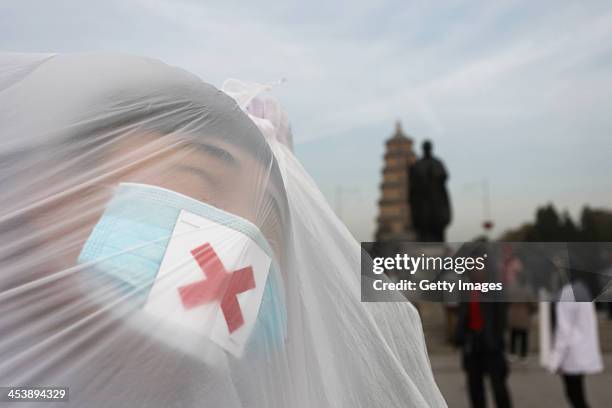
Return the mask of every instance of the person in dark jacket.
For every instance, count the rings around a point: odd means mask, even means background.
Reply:
[[[457,345],[461,347],[463,367],[465,371],[471,404],[473,408],[486,408],[484,381],[485,374],[489,376],[491,383],[497,408],[511,408],[511,401],[506,382],[509,371],[504,352],[504,335],[506,328],[506,304],[502,302],[497,302],[490,298],[484,298],[488,295],[479,291],[474,291],[469,294],[469,298],[460,304],[456,338]],[[472,281],[483,281],[483,277],[473,274]]]

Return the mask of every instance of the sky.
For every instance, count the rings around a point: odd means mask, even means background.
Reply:
[[[186,69],[219,87],[227,77],[263,82],[287,80],[272,91],[289,114],[296,143],[295,152],[358,240],[371,240],[375,226],[384,141],[392,135],[397,119],[414,142],[417,155],[423,139],[433,140],[435,154],[444,161],[450,174],[449,186],[454,218],[447,235],[450,241],[470,240],[480,233],[483,217],[483,183],[489,185],[491,216],[495,223],[493,236],[532,219],[536,206],[551,203],[577,217],[583,205],[612,208],[612,3],[608,1],[447,1],[354,1],[258,2],[163,0],[50,1],[0,0],[0,51],[57,52],[115,51],[152,57]]]

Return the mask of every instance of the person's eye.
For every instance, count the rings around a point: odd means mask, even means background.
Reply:
[[[238,161],[234,157],[234,156],[224,149],[215,146],[203,144],[201,147],[204,151],[216,157],[233,166],[238,166]]]

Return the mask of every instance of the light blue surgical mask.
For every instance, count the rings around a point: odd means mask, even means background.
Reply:
[[[117,188],[113,197],[107,205],[103,214],[85,244],[78,258],[79,263],[92,265],[94,270],[109,277],[122,288],[132,294],[137,294],[136,298],[145,299],[156,278],[175,225],[182,209],[240,232],[252,239],[274,261],[273,252],[258,228],[247,220],[207,204],[173,191],[154,186],[132,183],[122,183]],[[247,347],[256,350],[282,347],[286,334],[286,313],[282,280],[275,262],[272,261],[255,326]]]

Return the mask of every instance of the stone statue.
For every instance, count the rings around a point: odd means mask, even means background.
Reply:
[[[445,185],[448,178],[448,174],[442,162],[432,155],[432,145],[431,141],[424,141],[423,146],[424,157],[420,159],[410,168],[409,187],[409,197],[412,215],[413,226],[417,234],[417,239],[422,242],[445,242],[445,229],[451,221],[450,199]]]

